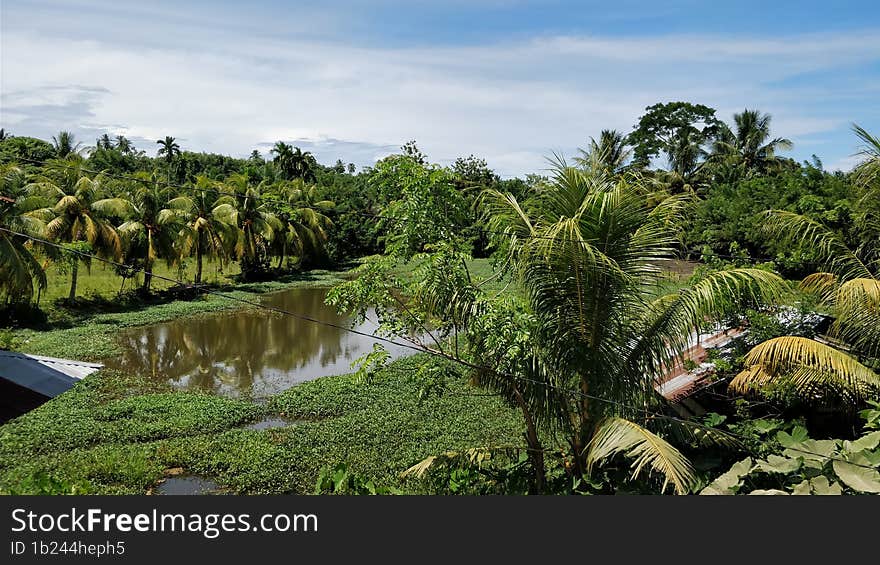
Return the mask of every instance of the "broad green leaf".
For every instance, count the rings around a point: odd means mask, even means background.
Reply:
[[[880,443],[880,431],[875,431],[863,436],[857,440],[851,442],[846,440],[844,443],[844,449],[849,452],[854,453],[864,450],[874,450]]]
[[[810,480],[810,484],[813,494],[818,495],[842,495],[842,490],[839,484],[835,482],[829,482],[828,478],[823,475],[820,475]]]
[[[800,457],[806,460],[821,461],[825,461],[834,454],[839,446],[839,440],[816,440],[808,439],[803,441],[786,445],[787,449],[783,450],[783,455],[796,458]]]
[[[790,434],[784,431],[777,432],[776,437],[777,440],[782,446],[787,447],[797,444],[809,439],[808,431],[803,427],[798,425],[793,428]]]
[[[802,466],[802,460],[797,458],[782,457],[777,455],[771,455],[765,460],[758,460],[754,469],[769,473],[780,473],[785,474],[797,471]]]
[[[865,493],[880,493],[880,474],[877,470],[866,467],[870,465],[869,459],[860,454],[850,455],[850,461],[836,460],[833,463],[833,469],[842,482],[854,490]]]
[[[792,492],[793,495],[811,495],[810,481],[805,480],[800,483],[794,486]]]
[[[741,486],[741,478],[750,473],[753,468],[753,459],[749,457],[734,464],[728,471],[717,478],[699,493],[702,495],[730,495],[735,494],[737,489]]]
[[[749,493],[749,495],[790,495],[786,492],[781,490],[775,489],[758,489]]]
[[[778,429],[783,423],[783,422],[779,420],[758,419],[756,420],[752,420],[751,424],[758,433],[767,434]]]

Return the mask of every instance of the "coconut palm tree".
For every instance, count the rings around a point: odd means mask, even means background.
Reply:
[[[586,151],[581,150],[581,157],[574,160],[583,165],[591,161],[591,156],[595,158],[600,164],[612,173],[618,173],[624,168],[632,154],[632,149],[627,146],[625,135],[615,130],[602,130],[598,142],[591,136],[589,147]]]
[[[184,224],[179,214],[168,208],[169,201],[173,195],[170,187],[159,182],[155,174],[140,172],[136,175],[141,181],[133,184],[127,191],[127,198],[124,205],[126,221],[116,228],[125,245],[127,258],[141,260],[144,274],[142,293],[149,293],[154,265],[157,258],[164,257],[169,265],[175,262],[178,256],[175,246]]]
[[[647,468],[657,472],[680,493],[687,492],[695,479],[692,466],[679,451],[659,435],[645,412],[658,403],[655,387],[688,346],[689,336],[707,320],[719,319],[745,305],[773,301],[787,288],[781,277],[764,270],[746,268],[714,272],[670,295],[656,296],[663,273],[659,263],[673,258],[688,196],[659,194],[638,179],[597,178],[594,170],[570,167],[559,161],[546,188],[522,204],[512,195],[490,190],[483,197],[487,220],[493,230],[507,234],[501,240],[508,253],[509,265],[528,298],[527,314],[534,321],[517,374],[500,374],[485,370],[479,380],[517,403],[526,417],[527,429],[542,425],[566,438],[574,460],[573,470],[576,475],[588,475],[594,466],[620,455],[634,458],[634,475]],[[491,360],[492,337],[475,348]],[[543,451],[532,432],[526,436],[533,454]]]
[[[293,177],[302,179],[307,181],[315,181],[315,174],[314,170],[316,166],[316,162],[314,156],[308,151],[303,152],[299,147],[295,147],[291,157],[291,165]]]
[[[720,124],[718,137],[714,145],[714,160],[721,161],[732,160],[740,165],[747,172],[764,172],[770,168],[778,162],[776,155],[778,151],[791,149],[793,143],[785,138],[770,138],[770,130],[771,116],[758,110],[745,109],[742,113],[734,114],[735,131],[725,124]]]
[[[99,149],[103,149],[108,150],[113,148],[113,143],[108,133],[104,133],[101,137],[96,140],[96,147]]]
[[[72,156],[78,156],[84,151],[82,144],[76,141],[74,134],[68,131],[60,131],[57,136],[52,137],[54,149],[55,149],[56,157],[61,158],[66,158]]]
[[[176,142],[174,137],[167,136],[162,140],[157,140],[156,143],[160,146],[157,152],[157,157],[164,157],[169,169],[175,158],[180,156],[181,154],[180,146]]]
[[[71,167],[69,161],[51,162],[46,163],[45,173],[26,188],[30,195],[44,198],[53,203],[51,206],[34,212],[46,216],[53,214],[53,218],[46,225],[45,233],[49,239],[73,245],[79,251],[86,251],[117,260],[121,258],[122,250],[119,236],[106,217],[120,217],[127,211],[127,204],[123,198],[103,198],[105,177],[100,174],[91,178],[83,171],[81,160]],[[68,298],[72,302],[76,297],[79,261],[89,264],[80,254],[72,254],[70,258],[71,264],[71,284]]]
[[[7,301],[17,301],[30,300],[34,293],[34,282],[40,291],[46,287],[47,281],[43,267],[34,255],[35,245],[27,240],[4,231],[0,231],[0,292],[6,295]],[[0,169],[0,226],[16,232],[38,237],[45,237],[45,223],[46,215],[35,212],[42,207],[38,199],[30,198],[25,189],[26,179],[24,171],[15,165],[3,165]]]
[[[287,202],[281,206],[277,216],[282,228],[273,241],[274,252],[279,256],[279,269],[288,253],[293,252],[299,256],[301,265],[325,253],[323,246],[327,239],[327,230],[334,225],[327,214],[335,208],[333,201],[321,200],[319,190],[316,186],[307,184],[300,178],[286,186]]]
[[[134,148],[131,142],[124,136],[120,134],[115,137],[116,143],[116,148],[122,153],[127,155],[134,152]]]
[[[217,183],[204,176],[198,176],[192,194],[181,195],[168,201],[168,207],[179,212],[188,229],[181,232],[180,252],[184,255],[189,255],[195,250],[197,266],[194,282],[199,285],[202,279],[203,265],[203,257],[206,253],[209,257],[219,256],[221,261],[229,255],[236,242],[236,224],[226,222],[221,219],[217,209],[221,203]]]
[[[862,154],[866,159],[856,168],[853,176],[862,193],[855,207],[855,235],[860,244],[853,249],[835,232],[816,220],[792,212],[773,210],[767,212],[763,225],[767,235],[798,248],[807,248],[818,256],[824,270],[807,276],[801,283],[802,289],[815,295],[834,320],[825,339],[820,341],[799,337],[785,336],[759,344],[745,357],[746,367],[731,383],[730,388],[739,393],[761,392],[772,386],[784,386],[808,402],[844,403],[851,407],[880,394],[880,375],[868,365],[876,367],[880,352],[880,219],[880,140],[855,124],[853,130],[865,145]]]
[[[293,148],[288,144],[278,140],[270,151],[274,156],[273,161],[281,171],[286,178],[293,178],[294,173],[293,156]]]
[[[235,196],[224,195],[220,198],[214,212],[219,219],[238,228],[238,234],[234,252],[241,262],[242,272],[246,277],[264,269],[268,246],[282,226],[265,200],[261,198],[260,189],[249,186],[247,175],[233,174],[224,182],[225,192],[234,192]]]

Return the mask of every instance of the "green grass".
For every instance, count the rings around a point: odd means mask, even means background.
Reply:
[[[451,449],[491,445],[520,444],[522,428],[518,414],[495,397],[483,395],[461,380],[451,381],[444,395],[420,399],[421,386],[410,378],[420,364],[432,361],[424,355],[398,360],[379,372],[369,384],[358,384],[353,375],[326,377],[300,385],[274,397],[266,408],[243,401],[185,392],[171,392],[158,385],[145,385],[117,372],[103,371],[86,378],[72,390],[0,428],[0,492],[45,493],[48,480],[52,491],[117,494],[145,492],[161,480],[169,468],[182,467],[187,472],[210,476],[233,493],[312,493],[320,470],[343,462],[353,471],[375,480],[377,484],[403,488],[409,492],[419,492],[427,486],[417,481],[400,482],[399,473],[428,456]],[[282,414],[288,418],[309,420],[287,428],[260,431],[241,429],[241,425],[266,413]]]
[[[134,278],[126,280],[124,287],[122,278],[116,274],[112,266],[95,260],[88,271],[84,265],[80,265],[77,287],[77,296],[87,298],[101,297],[111,299],[117,295],[121,290],[125,291],[137,288],[142,284],[143,275],[139,273]],[[47,287],[40,295],[40,304],[49,305],[59,299],[67,299],[70,286],[70,272],[52,262],[46,269]],[[219,261],[214,260],[203,262],[203,282],[208,283],[226,284],[232,282],[234,277],[240,274],[240,268],[238,262],[232,262],[221,268]],[[183,269],[173,267],[169,268],[164,261],[156,261],[153,270],[156,274],[167,278],[190,281],[194,280],[196,268],[195,261],[190,260],[185,262]],[[154,290],[164,290],[175,284],[154,277],[150,287]]]

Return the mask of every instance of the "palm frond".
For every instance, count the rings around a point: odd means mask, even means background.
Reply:
[[[747,393],[762,389],[775,383],[792,385],[802,398],[812,401],[825,390],[862,400],[880,389],[880,376],[853,357],[832,347],[808,338],[792,336],[785,336],[766,341],[753,348],[745,357],[746,368],[728,385],[733,392]]]
[[[663,476],[662,492],[671,483],[677,494],[688,494],[696,481],[694,468],[685,456],[668,442],[638,424],[619,417],[609,417],[600,423],[588,448],[586,460],[589,469],[617,455],[622,455],[632,460],[633,480],[644,470],[650,470]]]

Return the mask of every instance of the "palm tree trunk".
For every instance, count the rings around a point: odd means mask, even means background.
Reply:
[[[145,294],[149,293],[151,283],[152,275],[152,262],[148,260],[145,265],[144,274],[144,278],[143,282],[142,291]]]
[[[197,238],[197,247],[196,251],[197,259],[197,269],[195,277],[195,284],[197,285],[201,283],[203,265],[202,246],[203,233],[199,230]]]
[[[517,389],[514,389],[516,400],[522,412],[527,429],[525,433],[529,458],[532,464],[534,475],[536,493],[541,494],[544,492],[546,475],[544,457],[544,450],[537,434],[537,430],[533,419],[522,395]]]
[[[79,258],[74,256],[73,260],[71,272],[71,284],[68,299],[71,303],[75,300],[77,287],[78,271]]]

